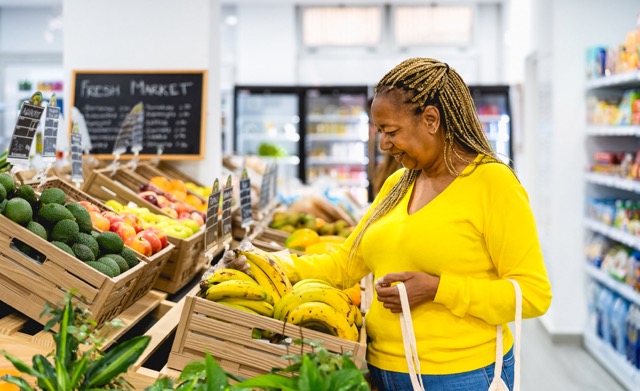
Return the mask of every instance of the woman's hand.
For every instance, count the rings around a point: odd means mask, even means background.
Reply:
[[[402,272],[400,273],[391,273],[384,276],[376,281],[375,285],[378,301],[382,302],[384,307],[395,313],[401,313],[402,311],[398,289],[393,282],[403,282],[405,286],[410,306],[411,307],[426,301],[433,301],[436,294],[440,278],[423,272]]]

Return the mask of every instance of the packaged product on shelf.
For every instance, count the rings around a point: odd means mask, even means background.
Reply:
[[[626,334],[626,360],[634,367],[640,369],[640,307],[636,304],[632,304],[628,312],[625,324]]]
[[[629,271],[627,277],[627,284],[634,288],[634,290],[640,292],[640,251],[635,251],[631,253],[629,263]]]
[[[587,261],[599,269],[601,267],[604,257],[607,251],[611,246],[611,241],[603,236],[598,234],[594,234],[590,240],[585,248],[585,254]]]
[[[587,328],[595,333],[597,330],[597,309],[598,299],[602,289],[603,289],[599,283],[591,279],[587,279],[587,303],[588,307],[587,322]]]
[[[624,356],[626,352],[626,320],[629,309],[629,303],[621,297],[617,297],[614,302],[610,314],[610,339],[609,341],[612,347],[620,354]]]
[[[596,330],[598,337],[605,341],[609,341],[611,337],[610,322],[610,309],[615,299],[613,292],[602,286],[596,306],[596,315],[597,319]]]
[[[629,256],[629,249],[621,245],[617,245],[608,251],[603,260],[601,268],[608,274],[615,279],[622,282],[625,282],[629,268],[630,257]]]

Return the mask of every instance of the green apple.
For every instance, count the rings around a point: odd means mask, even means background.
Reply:
[[[176,225],[172,226],[167,226],[159,229],[164,232],[166,235],[182,239],[188,238],[192,233],[190,229],[184,226],[180,225]]]
[[[118,214],[123,213],[124,205],[115,200],[109,200],[105,202],[105,205],[110,208]]]
[[[199,231],[200,227],[200,226],[196,221],[191,219],[186,218],[179,221],[181,222],[181,223],[192,231],[192,233],[196,233]]]
[[[160,222],[159,216],[153,213],[149,212],[146,213],[138,214],[138,216],[148,223],[152,224],[156,224]]]

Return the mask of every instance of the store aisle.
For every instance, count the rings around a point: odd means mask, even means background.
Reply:
[[[580,346],[563,344],[554,345],[539,320],[527,320],[523,322],[522,369],[522,391],[554,390],[571,391],[613,391],[624,390],[592,356]]]

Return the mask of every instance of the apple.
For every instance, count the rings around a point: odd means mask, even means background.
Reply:
[[[143,255],[148,257],[152,255],[152,248],[150,243],[144,238],[138,234],[128,237],[125,241],[125,245],[129,247],[133,250]]]
[[[183,211],[178,213],[178,219],[180,220],[188,218],[191,218],[191,214],[189,212]]]
[[[92,223],[93,226],[97,229],[101,231],[109,231],[111,223],[108,219],[98,212],[92,211],[89,212],[89,213]]]
[[[117,221],[111,224],[111,231],[116,233],[121,237],[123,241],[126,241],[128,238],[136,235],[136,231],[132,226],[127,223],[123,221]]]
[[[105,211],[101,213],[101,214],[109,220],[112,225],[117,221],[124,221],[124,219],[119,215],[114,212],[110,211]]]
[[[188,227],[180,225],[169,225],[162,228],[161,227],[162,230],[166,235],[181,239],[183,239],[187,238],[192,235],[192,231]]]
[[[86,201],[78,201],[80,202],[77,202],[88,210],[86,211],[93,212],[91,211],[100,213],[100,209],[94,204],[90,202]]]
[[[162,211],[171,217],[171,218],[176,219],[178,218],[178,213],[173,209],[170,207],[166,206],[161,208]]]
[[[138,193],[138,196],[148,202],[156,206],[160,206],[158,203],[158,196],[155,192],[151,191],[145,191]]]
[[[105,206],[109,207],[111,209],[117,213],[122,213],[124,210],[125,206],[119,202],[115,200],[109,200],[105,202]]]
[[[200,225],[195,221],[189,218],[185,218],[187,219],[180,219],[179,221],[185,226],[190,229],[193,233],[197,233],[199,231],[200,227]]]
[[[125,213],[119,216],[124,220],[124,222],[128,223],[135,229],[136,233],[140,232],[144,229],[143,226],[144,224],[142,219],[136,215],[132,213]]]
[[[166,207],[170,205],[170,201],[164,196],[160,195],[157,195],[156,200],[157,198],[156,204],[161,208]]]
[[[176,202],[174,206],[174,209],[178,212],[179,216],[181,213],[189,213],[194,209],[190,206],[182,202]]]
[[[154,233],[159,240],[160,240],[162,248],[166,248],[168,244],[168,240],[166,235],[163,231],[156,227],[150,227],[146,229]]]
[[[192,212],[191,211],[190,218],[195,221],[201,226],[205,224],[205,218],[202,217],[202,214],[196,211]]]
[[[140,236],[147,240],[150,244],[152,248],[152,253],[154,254],[162,250],[163,248],[162,243],[158,237],[155,232],[147,229],[137,232],[136,236]]]

